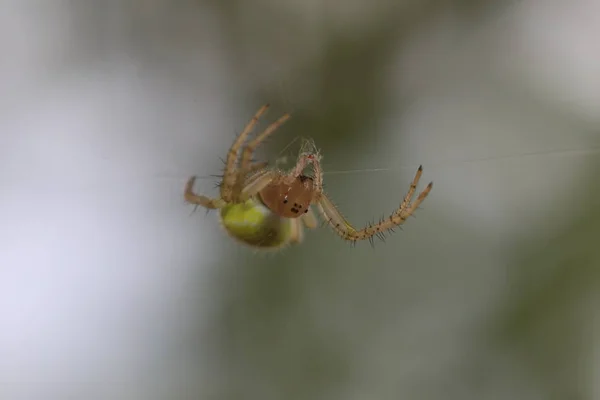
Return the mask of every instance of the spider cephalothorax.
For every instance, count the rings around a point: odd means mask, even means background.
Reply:
[[[223,179],[220,185],[220,198],[214,199],[193,193],[194,176],[187,181],[184,196],[187,202],[210,209],[219,209],[221,219],[226,230],[231,236],[246,244],[259,248],[278,248],[288,244],[301,242],[303,238],[303,225],[314,229],[317,225],[317,220],[310,206],[316,206],[325,222],[342,238],[351,242],[368,239],[372,242],[374,237],[384,238],[384,233],[405,222],[408,217],[413,214],[432,189],[432,182],[411,202],[423,169],[419,168],[399,208],[388,217],[377,224],[369,225],[359,230],[355,229],[342,215],[323,191],[323,173],[320,163],[321,156],[312,142],[306,141],[294,168],[288,173],[279,170],[269,169],[266,163],[255,163],[251,161],[255,149],[282,124],[290,117],[287,113],[242,148],[259,119],[267,111],[268,105],[264,105],[255,115],[236,139],[228,152]],[[311,165],[313,176],[304,175],[304,170]]]

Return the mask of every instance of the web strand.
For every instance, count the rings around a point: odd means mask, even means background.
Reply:
[[[600,148],[590,148],[586,149],[573,149],[527,152],[517,154],[513,154],[476,158],[465,160],[447,160],[435,162],[424,161],[412,164],[403,164],[390,167],[338,170],[325,170],[322,175],[326,176],[375,173],[400,171],[406,169],[412,169],[416,168],[421,164],[427,165],[428,168],[445,167],[457,166],[476,163],[499,161],[506,161],[524,158],[540,157],[545,156],[568,157],[578,157],[594,155],[600,153]],[[183,177],[174,176],[155,176],[156,178],[169,179],[187,179]],[[298,138],[291,142],[279,153],[278,157],[295,142],[301,138]],[[217,179],[213,176],[207,175],[205,176],[198,176],[197,179]]]

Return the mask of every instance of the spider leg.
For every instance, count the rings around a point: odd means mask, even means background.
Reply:
[[[250,180],[246,182],[245,186],[243,187],[239,196],[239,200],[243,202],[254,196],[272,182],[275,178],[278,175],[276,171],[265,170],[254,175]]]
[[[235,184],[238,179],[238,175],[236,167],[236,163],[238,159],[238,152],[248,136],[253,130],[257,123],[259,118],[266,112],[269,106],[268,103],[259,109],[238,136],[229,150],[225,164],[225,169],[224,176],[220,191],[221,197],[225,202],[231,202],[234,198],[234,188]]]
[[[245,177],[246,185],[249,180],[252,180],[256,177],[252,175],[260,172],[264,172],[265,169],[269,166],[269,162],[264,161],[266,162],[257,162],[250,165],[248,169],[244,172],[243,173]],[[276,166],[279,161],[280,160],[276,160]]]
[[[300,217],[305,226],[310,229],[315,229],[318,225],[318,221],[312,207],[309,207],[307,212],[303,215]]]
[[[246,176],[250,176],[255,173],[268,167],[268,162],[258,162],[253,164],[246,170],[245,174]]]
[[[396,227],[402,225],[416,210],[425,199],[432,189],[433,183],[429,183],[426,188],[422,191],[412,204],[410,204],[410,199],[414,193],[416,185],[422,173],[422,168],[419,168],[406,196],[400,207],[396,210],[387,218],[383,219],[378,224],[370,224],[359,230],[355,228],[346,220],[333,203],[322,191],[322,187],[318,187],[317,206],[321,214],[325,220],[338,235],[345,240],[353,242],[367,239],[371,241],[375,235],[383,240],[385,232],[392,230]],[[322,177],[322,172],[318,160],[313,163],[316,177]]]
[[[418,196],[408,209],[404,209],[400,208],[397,214],[404,220],[411,216],[415,212],[431,191],[433,186],[433,182],[430,182],[422,192]]]
[[[260,134],[246,145],[242,152],[240,167],[241,170],[245,170],[249,168],[252,157],[257,147],[269,136],[285,122],[290,118],[290,115],[286,113],[276,121],[270,125]]]
[[[226,203],[221,199],[214,199],[201,195],[199,195],[193,192],[193,187],[196,177],[192,175],[188,180],[185,186],[184,195],[184,199],[189,203],[201,206],[208,209],[215,209],[222,208]]]
[[[408,191],[403,200],[400,206],[399,210],[405,210],[409,208],[410,207],[410,203],[415,192],[423,170],[421,165],[420,165],[415,176],[412,181]]]
[[[304,229],[302,223],[296,218],[292,219],[290,219],[291,226],[290,243],[294,244],[298,244],[302,242],[304,238]]]
[[[338,235],[345,239],[354,240],[353,237],[357,231],[342,215],[337,208],[325,194],[321,193],[319,200],[316,205],[323,218],[333,229]]]

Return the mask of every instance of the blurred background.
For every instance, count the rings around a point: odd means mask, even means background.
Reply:
[[[85,399],[600,399],[600,321],[596,316],[600,300],[600,190],[596,182],[600,169],[600,5],[597,1],[393,0],[254,0],[144,0],[66,1],[3,0],[0,18],[0,185],[0,399]],[[299,136],[313,138],[323,153],[327,191],[350,221],[359,226],[397,208],[419,164],[425,166],[421,187],[434,180],[434,190],[413,219],[384,243],[348,245],[326,228],[307,233],[304,244],[271,254],[258,254],[234,242],[221,230],[216,213],[207,214],[183,203],[182,190],[188,176],[219,174],[229,145],[258,107],[268,102],[272,105],[264,124],[289,111],[293,116],[260,152],[261,160],[296,154]],[[196,191],[216,196],[213,178],[198,180]]]

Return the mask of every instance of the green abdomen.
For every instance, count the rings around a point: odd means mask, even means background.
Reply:
[[[257,200],[253,199],[249,199],[245,203],[231,204],[224,207],[220,210],[220,214],[223,225],[227,232],[234,238],[244,243],[253,247],[264,248],[275,248],[283,246],[289,242],[291,234],[291,220],[286,218],[282,218],[272,212]]]

